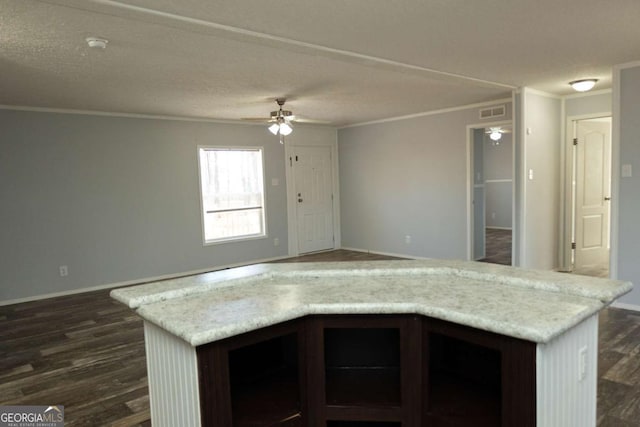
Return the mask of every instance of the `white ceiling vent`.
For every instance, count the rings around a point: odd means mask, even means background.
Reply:
[[[499,106],[495,106],[483,109],[482,108],[479,112],[480,119],[485,119],[505,116],[506,111],[506,107],[505,105],[501,105]]]

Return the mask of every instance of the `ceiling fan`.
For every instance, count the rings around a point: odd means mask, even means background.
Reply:
[[[292,133],[293,130],[292,123],[296,122],[301,123],[305,122],[308,123],[325,123],[319,121],[304,119],[297,117],[289,110],[284,110],[283,107],[286,101],[286,98],[277,98],[275,101],[279,107],[278,110],[271,111],[269,118],[243,118],[243,120],[271,123],[271,124],[268,128],[270,132],[279,137],[281,144],[284,144],[284,137]]]
[[[509,129],[498,126],[494,127],[490,127],[485,130],[485,133],[489,135],[489,137],[494,143],[498,144],[498,141],[502,138],[502,134],[507,133],[511,133],[511,130]]]

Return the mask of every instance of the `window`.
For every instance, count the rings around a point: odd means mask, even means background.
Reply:
[[[266,235],[265,221],[263,171],[263,163],[262,148],[239,148],[199,147],[199,162],[204,240],[204,244],[233,240],[261,237]]]

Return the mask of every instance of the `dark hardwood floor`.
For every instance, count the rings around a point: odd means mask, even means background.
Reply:
[[[124,426],[149,425],[149,406],[142,322],[131,310],[110,298],[107,290],[0,307],[0,405],[65,405],[65,426],[119,425]]]
[[[371,253],[351,251],[339,249],[331,251],[314,253],[298,257],[285,259],[274,262],[277,263],[306,262],[317,262],[350,261],[368,261],[385,260],[404,259],[401,258]]]
[[[485,258],[478,261],[497,264],[508,265],[512,265],[512,231],[499,229],[485,228]]]
[[[616,308],[609,308],[601,312],[599,322],[598,395],[598,427],[640,427],[640,313]]]
[[[106,290],[0,307],[0,405],[39,405],[60,404],[65,406],[65,426],[150,426],[148,393],[142,321],[128,308],[110,299]],[[610,308],[602,312],[600,319],[600,342],[598,408],[598,425],[602,427],[640,426],[640,313]],[[392,259],[386,256],[339,250],[286,260],[295,262]]]

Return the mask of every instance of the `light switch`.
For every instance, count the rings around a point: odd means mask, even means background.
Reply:
[[[621,173],[622,177],[626,178],[627,177],[632,177],[632,165],[630,164],[626,164],[622,165],[622,171]]]
[[[528,172],[528,178],[529,180],[533,180],[534,178],[534,173],[533,169],[529,169]]]
[[[278,186],[279,184],[279,179],[277,178],[272,178],[271,183],[272,186]]]

